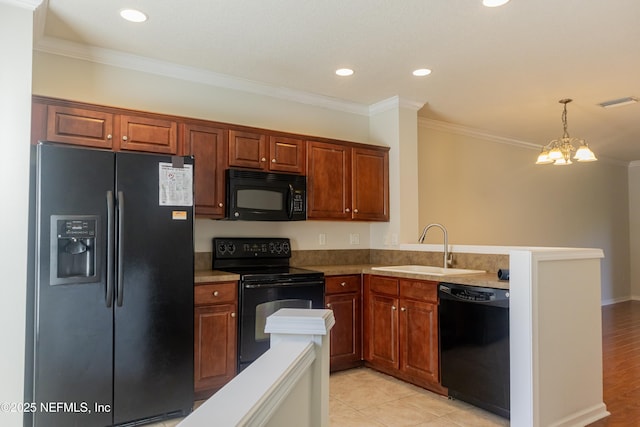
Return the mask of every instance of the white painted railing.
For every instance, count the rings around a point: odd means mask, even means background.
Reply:
[[[332,310],[281,309],[267,319],[265,332],[271,333],[271,348],[181,422],[177,427],[233,427],[237,426],[298,427],[329,427],[329,331],[335,322]]]

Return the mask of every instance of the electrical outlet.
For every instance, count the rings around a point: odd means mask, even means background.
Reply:
[[[326,234],[324,233],[320,233],[318,237],[318,241],[319,245],[326,245]]]
[[[359,238],[359,234],[357,233],[353,233],[351,234],[350,235],[350,244],[353,245],[359,245],[360,243]]]
[[[391,236],[391,245],[397,246],[398,244],[398,234],[396,233],[392,233]]]

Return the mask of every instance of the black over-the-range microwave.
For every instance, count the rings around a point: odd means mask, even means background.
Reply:
[[[226,169],[226,219],[231,220],[264,221],[291,221],[306,220],[306,177],[298,175],[253,171],[237,169]]]

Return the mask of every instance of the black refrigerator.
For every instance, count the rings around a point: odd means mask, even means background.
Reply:
[[[40,143],[33,148],[30,215],[30,239],[25,387],[25,426],[83,426],[136,425],[189,414],[193,404],[193,157],[115,152]]]

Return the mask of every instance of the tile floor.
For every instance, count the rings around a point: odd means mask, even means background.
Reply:
[[[509,421],[460,401],[454,401],[386,375],[367,368],[358,368],[331,374],[330,380],[330,423],[332,427],[398,427],[402,426],[423,427],[482,427],[509,426]],[[175,419],[148,425],[145,427],[175,427],[181,419]]]
[[[386,375],[366,368],[359,368],[332,374],[330,378],[330,419],[332,427],[372,426],[379,427],[413,426],[420,427],[474,427],[509,426],[509,421],[460,401],[454,401]]]

